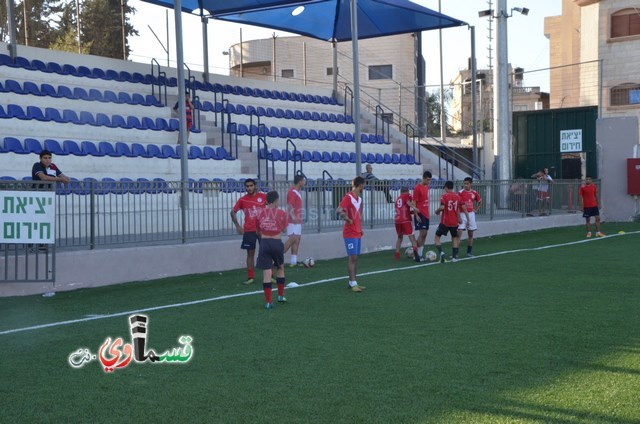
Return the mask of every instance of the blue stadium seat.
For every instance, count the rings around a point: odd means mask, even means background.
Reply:
[[[343,163],[350,163],[351,161],[349,153],[345,152],[342,152],[340,155],[340,162]]]
[[[143,145],[139,143],[132,143],[131,147],[131,151],[134,156],[135,157],[139,157],[148,158],[152,157],[147,151]]]
[[[317,139],[322,141],[327,140],[328,137],[326,132],[323,130],[318,130],[317,133]]]
[[[51,139],[45,139],[44,142],[44,150],[49,150],[52,154],[57,155],[68,155],[68,153],[63,150],[60,144],[57,140]]]
[[[4,86],[4,90],[8,92],[12,92],[18,94],[25,94],[24,89],[23,91],[22,87],[19,82],[15,81],[16,80],[7,79]]]
[[[68,64],[64,64],[62,67],[63,74],[68,75],[76,76],[80,76],[80,75],[76,67],[72,65]]]
[[[8,66],[11,67],[15,68],[20,66],[16,64],[11,57],[5,54],[0,54],[0,65]]]
[[[104,126],[112,128],[116,127],[117,126],[113,124],[111,120],[106,114],[102,113],[97,113],[96,116],[96,124],[99,126]]]
[[[391,163],[394,164],[399,164],[399,155],[396,153],[392,153],[391,156]]]
[[[137,117],[133,116],[128,116],[127,119],[127,125],[131,128],[143,130],[146,129],[141,123],[139,119]]]
[[[300,138],[300,134],[298,129],[296,128],[290,128],[289,132],[290,134],[290,138],[295,139]]]
[[[59,123],[64,123],[64,121],[61,116],[59,111],[56,109],[47,107],[45,110],[45,116],[48,120],[53,121]]]
[[[85,77],[89,78],[94,79],[96,78],[88,67],[82,65],[77,67],[77,72],[79,76]]]
[[[58,97],[62,97],[70,99],[77,99],[77,98],[70,88],[66,86],[59,85],[57,89]]]
[[[38,85],[30,81],[27,81],[23,83],[23,90],[25,94],[29,94],[37,96],[44,96],[43,92],[42,94]]]
[[[289,109],[286,109],[284,118],[287,119],[294,119],[295,115],[293,111]]]
[[[193,146],[189,146],[189,150],[188,157],[190,159],[209,159],[204,156],[203,152],[199,146],[191,145]]]
[[[399,163],[403,165],[408,163],[407,162],[406,154],[400,154],[399,157]]]
[[[132,104],[137,105],[146,105],[146,102],[145,97],[138,93],[133,93],[131,96],[132,100]]]
[[[407,164],[411,164],[411,165],[416,163],[415,158],[412,154],[408,154],[406,155],[407,159]]]
[[[0,176],[0,181],[16,181],[16,178],[15,178],[11,176]]]
[[[42,146],[39,140],[31,138],[25,138],[24,142],[25,148],[24,150],[28,153],[30,153],[39,154],[42,150]]]
[[[322,157],[321,161],[325,163],[331,162],[332,160],[332,156],[329,152],[323,151],[322,153]]]
[[[145,104],[149,106],[155,106],[159,107],[163,106],[161,102],[154,96],[149,94],[150,95],[146,95],[145,100]]]
[[[282,156],[280,150],[276,149],[272,149],[270,153],[270,157],[269,159],[273,161],[280,161],[282,160]]]
[[[339,114],[335,117],[337,118],[336,121],[338,123],[345,123],[346,121],[345,115],[341,114]]]
[[[261,106],[259,106],[256,108],[256,112],[258,116],[263,117],[261,116],[266,116],[267,113],[265,108]]]
[[[165,144],[161,146],[161,150],[163,157],[167,158],[171,158],[178,159],[180,158],[178,154],[172,145],[167,145]]]
[[[106,155],[104,153],[99,151],[97,147],[93,142],[89,141],[82,141],[80,145],[81,147],[81,151],[86,155],[90,155],[96,157],[101,157]]]
[[[5,152],[10,152],[18,154],[25,154],[30,153],[25,150],[21,142],[17,138],[11,137],[4,137],[4,146],[2,150]]]
[[[291,136],[289,129],[286,127],[282,127],[279,129],[280,137],[285,138],[290,138]]]
[[[20,67],[27,70],[34,70],[29,60],[23,57],[19,56],[18,55],[15,59],[15,63]]]
[[[105,90],[103,96],[104,101],[106,102],[117,103],[121,103],[118,97],[113,91],[109,90]]]
[[[311,161],[314,162],[321,162],[322,160],[322,155],[321,153],[317,151],[313,151],[311,154]]]
[[[29,119],[21,106],[14,104],[11,104],[7,105],[7,116],[18,119],[25,120]]]
[[[311,152],[305,150],[305,151],[302,152],[302,159],[301,157],[302,162],[307,162],[311,161],[311,156],[312,158]]]
[[[335,141],[336,139],[336,134],[334,131],[328,130],[326,133],[326,139],[329,141]]]
[[[375,156],[375,163],[380,164],[384,164],[384,158],[382,154],[378,153],[376,153]]]
[[[204,160],[205,159],[212,159],[216,160],[218,159],[216,151],[210,146],[205,146],[202,150]]]
[[[51,84],[44,83],[40,85],[40,90],[43,95],[50,97],[58,98],[62,97]]]
[[[89,89],[88,95],[89,99],[94,101],[105,102],[102,92],[96,89],[92,88],[93,89]]]
[[[157,131],[158,129],[156,126],[156,124],[152,118],[147,117],[143,117],[141,121],[141,126],[142,124],[143,129],[154,130],[152,131]]]
[[[129,93],[123,92],[119,92],[118,95],[118,102],[120,103],[133,104],[132,98],[131,97]]]
[[[333,113],[329,113],[328,116],[328,121],[332,123],[338,122],[337,121],[337,115]]]
[[[362,133],[361,134],[361,142],[364,143],[369,143],[369,138],[368,134]]]
[[[115,114],[114,113],[111,117],[111,123],[110,127],[117,128],[129,129],[132,128],[128,125],[123,116]]]
[[[88,154],[84,152],[83,152],[76,142],[72,140],[64,140],[62,145],[63,151],[70,155],[79,156],[85,156]]]
[[[332,152],[331,155],[331,162],[336,163],[341,163],[341,156],[339,152]]]
[[[64,121],[64,122],[78,124],[82,124],[77,115],[75,111],[69,109],[65,109],[64,108],[62,117]]]
[[[109,80],[113,80],[122,82],[124,80],[121,80],[120,75],[117,71],[110,69],[109,69],[105,71],[105,74],[104,79]]]
[[[58,63],[54,62],[48,62],[47,65],[47,70],[48,68],[49,72],[56,73],[61,75],[65,75],[62,68]]]
[[[156,129],[159,130],[168,130],[168,124],[166,120],[162,118],[156,118],[155,123]]]
[[[179,129],[179,120],[177,119],[169,119],[168,126],[168,130],[171,131],[178,131]]]
[[[151,82],[146,81],[145,77],[140,73],[136,72],[135,71],[132,75],[131,82],[133,83],[137,83],[148,84]]]
[[[354,142],[354,134],[349,132],[345,132],[344,135],[344,141],[347,142]]]
[[[0,106],[0,118],[7,119],[5,118],[9,118],[9,117],[2,106],[1,104]]]
[[[299,130],[299,136],[298,138],[305,140],[309,138],[309,131],[303,128]]]
[[[319,140],[319,136],[318,131],[317,131],[314,129],[309,129],[308,132],[309,136],[307,137],[311,140]]]
[[[105,141],[101,141],[98,145],[98,151],[102,153],[107,156],[114,157],[119,157],[122,155],[116,151],[114,147],[111,143]]]
[[[123,142],[116,142],[115,146],[115,150],[120,156],[129,157],[134,157],[136,156],[132,151],[129,145]]]
[[[89,95],[85,89],[80,87],[74,87],[73,92],[73,94],[74,98],[82,100],[88,100],[86,101],[94,100]]]
[[[316,121],[321,121],[321,117],[319,113],[315,111],[311,112],[311,120]]]
[[[132,82],[132,74],[126,71],[120,71],[119,76],[119,80],[125,82]]]
[[[329,116],[326,112],[322,112],[321,114],[320,112],[320,121],[327,122],[329,122]]]
[[[340,142],[346,141],[345,140],[344,133],[341,131],[336,131],[335,141]]]
[[[276,113],[274,109],[270,107],[267,107],[266,110],[266,117],[275,117],[276,115]]]
[[[87,111],[81,111],[80,114],[79,119],[80,123],[85,124],[87,124],[93,126],[98,126],[92,113],[91,113]]]
[[[93,68],[91,71],[91,75],[93,78],[106,79],[105,71],[100,68]]]
[[[285,112],[283,109],[279,108],[278,108],[276,109],[275,110],[275,117],[279,119],[281,119],[285,118]]]
[[[49,121],[44,115],[42,110],[40,108],[33,106],[28,106],[26,112],[27,118],[30,119],[34,119],[40,121],[45,122]]]
[[[303,120],[312,120],[312,113],[309,111],[305,110],[304,112],[303,110]]]
[[[366,155],[366,159],[362,161],[365,162],[373,164],[376,163],[375,155],[373,153],[369,153],[367,154]]]
[[[384,163],[386,164],[390,164],[392,163],[392,159],[390,154],[386,153],[385,153],[383,157],[384,157]]]

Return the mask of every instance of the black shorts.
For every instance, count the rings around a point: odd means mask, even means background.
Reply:
[[[261,240],[258,257],[256,263],[256,268],[265,270],[266,269],[270,269],[275,266],[277,267],[284,264],[284,245],[281,239],[265,238]]]
[[[259,239],[256,232],[245,232],[243,235],[242,243],[241,245],[241,249],[246,250],[255,250],[256,246],[256,243]]]
[[[595,217],[599,217],[599,209],[596,205],[596,207],[585,207],[583,211],[583,215],[581,215],[585,218]]]
[[[426,218],[423,214],[418,212],[418,215],[421,219],[420,223],[414,215],[414,226],[415,230],[427,230],[428,232],[429,226],[429,219]]]
[[[453,238],[458,236],[458,226],[451,227],[445,226],[445,225],[441,223],[438,227],[436,231],[436,236],[446,236],[449,232],[451,233],[451,237]]]

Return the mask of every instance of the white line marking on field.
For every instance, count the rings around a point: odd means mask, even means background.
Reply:
[[[263,294],[262,290],[240,293],[179,303],[157,306],[128,311],[119,312],[111,314],[93,315],[87,315],[83,318],[56,322],[32,326],[0,331],[0,335],[4,335],[74,324],[96,320],[132,315],[134,314],[188,306],[258,294]],[[602,240],[625,235],[639,234],[640,230],[621,234],[614,234],[607,237],[586,239],[565,243],[552,245],[518,249],[475,256],[474,258],[464,258],[458,261],[473,260],[490,257],[523,252],[543,250],[574,245]],[[358,274],[359,277],[401,271],[428,266],[438,265],[439,261],[430,263],[424,263],[403,267],[379,270]],[[306,283],[299,283],[298,288],[342,280],[346,279],[346,276],[339,276]]]

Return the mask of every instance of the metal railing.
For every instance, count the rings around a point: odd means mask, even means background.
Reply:
[[[167,93],[166,76],[166,72],[162,71],[159,63],[154,57],[151,61],[151,71],[152,81],[151,85],[152,91],[152,96],[156,97],[156,99],[164,105],[167,106]],[[157,97],[155,89],[156,85],[158,88]],[[164,87],[164,96],[162,91]],[[164,80],[164,84],[160,82]]]
[[[344,111],[345,119],[347,115],[353,117],[353,112],[354,94],[352,90],[349,86],[345,84],[344,89]],[[349,114],[347,114],[347,106],[348,102],[350,105]],[[349,94],[349,97],[347,97],[347,94]]]
[[[189,204],[183,218],[180,199],[182,182],[140,179],[139,181],[79,181],[64,185],[56,184],[56,205],[55,230],[57,247],[89,249],[146,244],[183,243],[183,233],[187,242],[237,235],[228,213],[244,192],[244,180],[191,180],[185,183],[189,194]],[[548,199],[539,193],[540,186],[535,179],[499,181],[482,180],[474,182],[473,187],[481,196],[482,203],[477,215],[477,220],[518,219],[545,214],[578,213],[580,180],[556,180],[550,186]],[[351,189],[349,181],[331,178],[330,172],[323,172],[323,179],[309,180],[304,191],[304,226],[307,231],[323,231],[340,228],[343,222],[335,215],[335,210],[346,193]],[[403,186],[411,189],[422,180],[381,180],[368,182],[362,195],[364,200],[363,225],[373,228],[394,225],[394,205],[387,198],[395,199]],[[444,181],[433,179],[430,188],[430,208],[433,219],[437,219],[434,212],[444,191]],[[290,181],[258,180],[261,191],[278,190],[283,197],[290,186]],[[24,190],[34,190],[40,183],[0,180],[0,191],[14,190],[19,182]],[[10,249],[5,245],[0,245],[0,258]],[[455,182],[455,191],[462,189],[462,181]],[[28,253],[45,255],[37,250]]]
[[[290,144],[293,148],[293,150],[289,157],[292,159],[286,161],[285,168],[286,170],[285,177],[288,181],[289,178],[289,162],[293,160],[293,176],[298,175],[298,172],[304,176],[302,172],[302,167],[303,163],[302,160],[302,156],[295,143],[291,139],[287,139],[285,148],[288,153]],[[300,170],[297,169],[298,163],[300,163]]]
[[[376,138],[379,134],[378,129],[378,121],[380,118],[382,135],[386,141],[390,141],[390,125],[389,121],[385,119],[385,114],[384,110],[380,105],[376,105],[375,110],[375,132]],[[386,133],[385,130],[385,123],[386,125]]]

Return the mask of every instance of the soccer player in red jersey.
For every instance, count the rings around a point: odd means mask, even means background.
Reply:
[[[287,210],[289,214],[289,223],[287,229],[287,234],[288,238],[284,246],[284,253],[291,249],[290,267],[295,267],[297,264],[297,255],[301,239],[302,219],[302,205],[303,207],[301,190],[306,184],[306,178],[302,175],[296,175],[293,182],[294,184],[287,193]]]
[[[288,222],[288,214],[283,210],[278,208],[278,202],[279,196],[277,191],[271,191],[266,194],[266,208],[259,209],[256,221],[256,226],[257,232],[261,239],[258,257],[256,266],[263,271],[263,289],[265,297],[265,309],[272,309],[273,305],[272,300],[272,283],[273,267],[277,268],[277,274],[276,278],[278,298],[277,299],[279,303],[284,303],[288,300],[284,297],[285,285],[284,262],[284,246],[281,239],[281,233],[287,228]]]
[[[430,183],[432,179],[432,173],[429,171],[425,171],[422,178],[422,182],[415,186],[413,192],[413,197],[418,213],[414,216],[415,230],[419,231],[417,241],[418,251],[418,255],[422,258],[428,230],[430,214],[429,209],[429,193]]]
[[[356,278],[357,272],[357,260],[360,253],[361,241],[363,233],[361,225],[361,212],[363,208],[362,201],[360,195],[365,185],[365,179],[359,176],[352,180],[352,190],[345,195],[337,209],[336,213],[341,216],[344,221],[343,232],[343,236],[346,250],[348,257],[348,269],[349,277],[348,288],[353,292],[362,292],[366,287],[358,285]]]
[[[247,285],[254,283],[254,263],[256,243],[259,239],[256,230],[256,219],[259,210],[265,207],[266,203],[266,198],[265,194],[258,191],[254,179],[246,179],[244,185],[247,194],[238,199],[231,212],[231,218],[236,228],[237,232],[243,236],[241,248],[247,251],[247,257],[246,262],[248,279],[243,284]],[[237,212],[241,210],[244,212],[244,224],[241,228],[237,218]]]
[[[394,258],[397,261],[400,257],[400,250],[404,236],[408,236],[411,242],[415,261],[420,263],[421,259],[418,253],[417,243],[414,236],[411,219],[412,215],[417,213],[415,210],[415,203],[413,200],[408,188],[404,187],[401,190],[400,194],[395,201],[395,227],[397,235],[396,248]]]
[[[592,178],[588,175],[585,179],[585,184],[580,187],[579,191],[580,205],[580,209],[583,213],[583,217],[585,218],[587,232],[586,237],[589,238],[592,236],[591,229],[591,217],[595,217],[596,235],[598,237],[603,237],[604,235],[600,230],[600,223],[598,193],[596,185],[592,183]]]
[[[478,192],[471,189],[471,186],[473,181],[471,177],[466,177],[463,181],[463,189],[458,192],[458,194],[466,208],[468,213],[469,220],[467,222],[466,215],[461,215],[462,220],[458,228],[458,231],[463,231],[468,230],[467,250],[466,257],[473,257],[472,251],[474,239],[473,237],[474,233],[477,229],[476,218],[475,214],[480,208],[482,200]],[[460,238],[463,236],[460,233]]]
[[[440,201],[441,205],[434,213],[438,214],[442,213],[441,221],[435,233],[435,244],[440,256],[440,262],[445,263],[445,255],[441,247],[441,236],[446,236],[450,231],[452,240],[452,261],[456,262],[458,255],[459,237],[457,232],[460,221],[460,209],[465,215],[468,224],[469,218],[466,206],[459,196],[453,192],[453,181],[446,181],[445,186],[445,192],[442,196]]]

